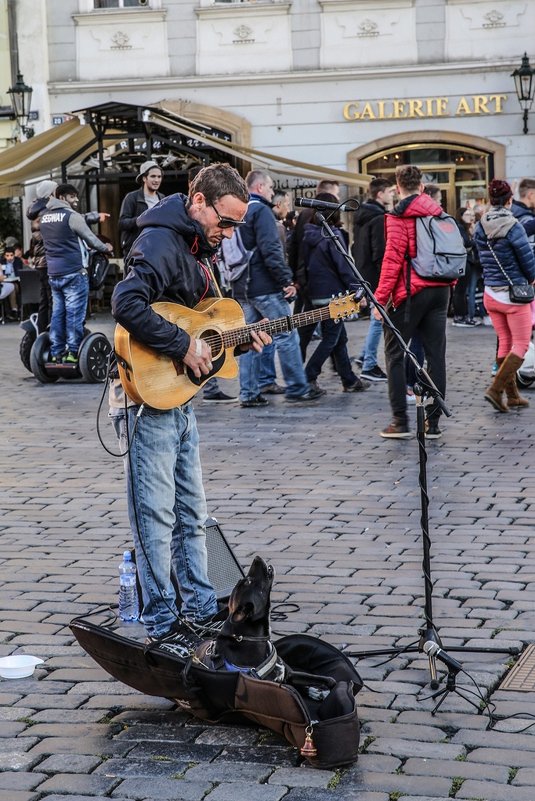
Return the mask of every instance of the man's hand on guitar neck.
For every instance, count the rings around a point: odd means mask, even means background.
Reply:
[[[242,345],[240,345],[240,349],[245,352],[252,349],[260,353],[266,345],[272,344],[272,337],[264,331],[255,332],[254,329],[251,333],[251,343]],[[269,318],[263,318],[259,323],[265,323],[269,322]]]

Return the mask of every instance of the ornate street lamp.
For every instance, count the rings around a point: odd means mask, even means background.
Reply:
[[[25,84],[23,78],[22,73],[18,71],[16,83],[6,92],[10,95],[14,114],[19,124],[20,129],[27,138],[31,138],[34,134],[34,129],[28,123],[30,112],[33,88]]]
[[[511,75],[514,79],[516,92],[520,105],[523,110],[523,118],[524,124],[523,131],[524,135],[528,133],[528,113],[531,108],[534,99],[535,83],[534,79],[535,69],[531,68],[527,54],[525,52],[519,69],[518,67]]]

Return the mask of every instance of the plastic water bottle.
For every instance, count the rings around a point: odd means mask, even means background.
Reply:
[[[119,616],[122,621],[127,622],[133,622],[138,620],[139,616],[139,609],[138,596],[136,582],[136,566],[132,559],[131,551],[125,550],[123,556],[123,560],[119,566],[119,580],[120,584],[119,593]]]

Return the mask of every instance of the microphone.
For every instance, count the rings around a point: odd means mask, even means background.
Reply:
[[[346,203],[340,204],[313,199],[305,198],[296,198],[295,203],[298,207],[312,208],[318,211],[338,210],[341,212],[355,212],[360,204],[357,199],[350,199],[358,205],[349,205]]]
[[[463,670],[462,666],[458,661],[448,654],[434,642],[430,641],[424,642],[423,649],[427,655],[438,659],[448,667],[450,671],[455,671],[456,673]]]

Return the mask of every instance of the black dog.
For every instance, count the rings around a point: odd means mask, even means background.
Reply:
[[[270,617],[270,597],[274,576],[274,569],[259,556],[255,556],[247,576],[239,581],[232,591],[228,602],[229,614],[215,639],[201,644],[196,650],[195,658],[211,669],[243,672],[253,677],[301,687],[301,692],[314,700],[323,700],[336,682],[331,678],[294,670],[278,656],[275,646],[271,640]]]
[[[256,677],[280,682],[284,680],[286,671],[284,663],[278,658],[276,650],[271,640],[270,621],[270,595],[274,577],[274,569],[259,556],[255,556],[247,575],[238,581],[230,596],[228,604],[229,614],[215,640],[204,643],[197,649],[197,659],[213,669],[218,669],[243,672]]]

